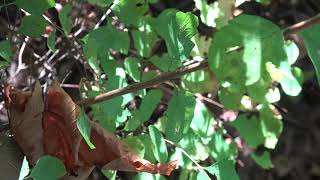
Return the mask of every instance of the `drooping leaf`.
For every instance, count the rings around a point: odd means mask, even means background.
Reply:
[[[154,146],[154,154],[159,163],[167,161],[168,157],[168,154],[166,144],[163,137],[161,133],[155,126],[152,125],[148,127],[149,131],[149,132],[151,140]]]
[[[273,167],[273,165],[271,161],[270,153],[268,151],[264,151],[262,155],[258,156],[260,155],[252,154],[251,156],[258,165],[264,169],[269,169]]]
[[[209,64],[211,69],[217,76],[220,82],[238,83],[240,84],[251,85],[259,80],[264,69],[264,64],[268,61],[272,61],[277,67],[280,63],[280,61],[287,60],[287,57],[283,47],[284,45],[283,36],[280,28],[271,22],[260,17],[247,15],[241,15],[230,21],[229,24],[216,33],[209,51]],[[237,68],[233,67],[237,66]]]
[[[62,161],[55,157],[49,156],[44,156],[42,157],[41,157],[35,166],[32,170],[30,176],[31,177],[37,180],[39,179],[56,180],[60,178],[66,174],[66,170]]]
[[[299,33],[303,39],[305,46],[307,49],[311,60],[315,68],[316,73],[319,85],[320,83],[320,43],[319,38],[320,40],[320,33],[319,35],[320,29],[320,25],[315,25],[313,26],[308,28]]]
[[[105,7],[109,6],[112,2],[112,0],[85,0],[87,1],[91,4],[96,5],[101,7]]]
[[[24,35],[29,36],[33,38],[39,37],[45,30],[45,28],[47,24],[46,20],[41,16],[31,15],[30,16],[26,16],[22,18],[22,21],[20,26],[18,32],[22,33]]]
[[[142,72],[141,74],[139,59],[133,57],[130,57],[126,58],[124,62],[125,70],[132,79],[137,82],[140,82],[141,78],[141,76]]]
[[[213,175],[215,175],[217,178],[217,180],[240,180],[239,176],[237,174],[235,169],[235,165],[234,161],[230,160],[224,159],[208,167],[205,167],[206,170]]]
[[[155,28],[158,34],[165,40],[168,52],[171,58],[175,61],[181,61],[185,60],[189,57],[190,53],[194,46],[194,44],[191,40],[192,37],[197,34],[198,20],[196,16],[189,12],[185,13],[172,9],[167,9],[162,12],[158,17],[155,24]]]
[[[59,13],[59,18],[61,23],[62,29],[63,29],[65,34],[69,34],[71,31],[72,27],[72,23],[71,14],[70,14],[72,10],[72,8],[71,4],[68,4],[63,7],[63,8]]]
[[[120,20],[122,22],[126,24],[136,24],[139,20],[147,11],[149,7],[147,1],[143,0],[129,0],[131,1],[123,0],[115,0],[112,9],[115,14]]]
[[[12,56],[11,44],[10,41],[6,40],[2,41],[0,43],[0,56],[7,61],[10,61]]]
[[[16,4],[21,8],[25,10],[33,15],[40,15],[49,8],[54,7],[55,5],[55,0],[16,0]]]
[[[78,116],[77,121],[77,126],[82,136],[88,145],[91,149],[94,149],[95,147],[90,140],[91,128],[88,117],[87,116],[83,110],[82,110]]]
[[[48,46],[50,50],[55,51],[56,50],[55,46],[56,38],[56,32],[54,31],[52,32],[48,35],[47,42],[47,46]]]

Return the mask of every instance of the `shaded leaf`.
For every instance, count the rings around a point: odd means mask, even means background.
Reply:
[[[16,0],[16,4],[21,8],[25,10],[33,15],[40,15],[49,8],[54,7],[55,5],[55,0]]]
[[[214,74],[212,72],[204,70],[200,71],[196,71],[183,76],[182,83],[184,84],[182,84],[185,89],[193,93],[200,93],[217,92],[219,84],[218,83],[216,79]]]
[[[260,155],[252,154],[251,156],[258,165],[264,169],[269,169],[273,167],[273,165],[271,161],[270,153],[268,151],[264,151],[262,155],[258,156]]]
[[[113,0],[85,0],[91,4],[100,6],[101,7],[106,7],[110,5],[111,5],[112,1]]]
[[[55,51],[56,50],[55,45],[56,37],[56,33],[57,32],[53,31],[48,35],[47,42],[47,46],[48,46],[50,50]]]
[[[59,17],[62,28],[64,31],[66,35],[70,33],[72,28],[72,23],[71,14],[70,14],[72,10],[72,8],[71,4],[66,4],[68,5],[65,5],[59,13]]]
[[[45,30],[47,23],[45,19],[41,16],[29,15],[31,16],[26,16],[22,18],[22,21],[18,31],[24,35],[29,36],[33,38],[35,38],[41,36]]]
[[[176,70],[176,69],[182,65],[183,64],[179,61],[176,61],[171,58],[168,54],[163,54],[161,57],[156,55],[151,57],[150,61],[158,68],[164,72],[168,72]]]
[[[115,0],[112,9],[115,14],[120,20],[122,22],[126,24],[136,24],[141,17],[146,13],[149,8],[147,1],[143,0],[129,0],[131,1],[123,0]]]
[[[315,68],[318,81],[319,85],[320,83],[320,43],[319,38],[320,40],[320,33],[319,35],[320,29],[320,25],[316,25],[305,29],[301,32],[299,33],[303,39],[305,46],[307,49],[311,60]]]
[[[62,161],[54,157],[50,156],[44,156],[42,157],[41,157],[35,166],[32,170],[30,176],[37,180],[45,179],[50,180],[56,180],[60,178],[66,174],[66,170]]]
[[[122,140],[122,142],[123,142],[127,145],[128,145],[131,150],[138,154],[140,158],[144,158],[145,152],[145,147],[144,145],[138,137],[134,136],[129,136]]]
[[[0,56],[7,61],[10,61],[12,56],[11,44],[10,41],[6,40],[2,41],[0,41]]]

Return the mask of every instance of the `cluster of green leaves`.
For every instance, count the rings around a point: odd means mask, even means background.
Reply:
[[[107,130],[113,132],[117,129],[128,132],[128,136],[122,139],[142,157],[154,163],[178,160],[181,167],[180,179],[199,179],[208,178],[204,170],[222,180],[239,180],[235,170],[235,160],[238,150],[234,140],[226,141],[224,126],[233,126],[252,150],[262,145],[269,149],[274,149],[282,129],[282,121],[272,104],[280,100],[280,91],[274,84],[279,83],[286,95],[297,96],[300,92],[303,79],[301,70],[293,65],[300,53],[293,42],[285,41],[279,27],[267,20],[257,16],[241,15],[231,20],[233,7],[244,1],[229,0],[219,1],[209,5],[206,0],[194,0],[196,8],[200,10],[200,19],[191,12],[182,12],[176,9],[166,9],[156,17],[149,15],[149,5],[158,1],[156,0],[87,0],[87,2],[102,8],[110,7],[113,13],[126,28],[122,29],[112,24],[112,19],[107,18],[107,24],[91,31],[82,39],[84,56],[88,64],[98,76],[105,75],[108,80],[100,79],[90,88],[83,85],[83,89],[89,97],[127,86],[129,80],[137,83],[145,81],[157,76],[158,72],[171,72],[182,66],[192,59],[199,60],[208,59],[210,69],[194,72],[182,77],[182,86],[175,86],[172,96],[163,115],[153,125],[145,126],[164,96],[163,91],[156,89],[150,89],[124,95],[92,106],[93,119],[97,121]],[[47,9],[55,6],[55,0],[16,0],[18,6],[32,15],[23,17],[18,32],[29,37],[40,37],[48,23],[42,15]],[[213,128],[217,123],[205,105],[192,94],[218,91],[218,98],[225,108],[242,112],[235,121]],[[36,179],[47,177],[49,172],[55,178],[61,177],[66,171],[59,160],[47,156],[40,159],[30,176]],[[312,40],[320,29],[316,26],[301,33],[317,71],[319,66],[319,43]],[[63,31],[66,35],[72,32],[72,20],[70,16],[72,6],[68,3],[58,15]],[[83,111],[79,116],[77,124],[80,131],[90,148],[95,148],[90,139],[90,126],[86,115]],[[1,67],[8,65],[12,55],[10,41],[0,41]],[[252,154],[252,158],[264,169],[272,168],[269,151],[265,151],[262,155]],[[212,37],[207,37],[198,33],[199,20],[206,25],[219,29]],[[153,175],[146,173],[138,173],[133,179],[164,179],[162,175]],[[194,170],[194,162],[200,162],[208,159],[214,160],[214,164]],[[142,99],[138,108],[129,112],[128,103],[136,98]],[[55,52],[55,30],[47,38],[49,48]],[[165,42],[166,50],[163,54],[155,54],[154,50],[161,41]],[[158,69],[144,72],[142,62],[147,61]],[[112,52],[117,52],[126,57],[122,64],[112,56]],[[106,171],[105,175],[110,178],[115,178],[116,172]],[[175,148],[167,148],[166,140],[175,144]],[[136,53],[128,53],[131,46]],[[269,3],[266,0],[256,2]],[[221,86],[217,91],[217,84]]]

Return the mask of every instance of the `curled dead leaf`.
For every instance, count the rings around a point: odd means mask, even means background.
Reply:
[[[106,169],[115,170],[141,172],[158,173],[168,175],[173,171],[177,163],[176,161],[168,163],[163,163],[153,164],[146,160],[142,159],[125,144],[119,140],[116,136],[108,132],[104,129],[94,122],[90,122],[91,128],[90,138],[92,143],[96,146],[91,150],[77,128],[76,121],[81,109],[73,102],[71,98],[60,86],[58,82],[54,81],[48,90],[45,103],[42,96],[40,84],[37,83],[32,94],[25,92],[13,90],[8,85],[5,93],[6,103],[9,113],[11,128],[15,139],[27,157],[31,165],[34,165],[39,158],[43,155],[49,155],[57,157],[63,161],[70,175],[82,174],[80,169],[88,170],[95,166]]]

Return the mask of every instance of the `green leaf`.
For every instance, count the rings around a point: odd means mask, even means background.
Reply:
[[[138,54],[143,57],[150,57],[153,49],[156,43],[157,38],[158,39],[154,29],[153,26],[152,26],[155,20],[153,17],[149,16],[143,16],[145,17],[141,18],[137,25],[138,26],[138,30],[134,30],[132,31],[132,35],[134,42],[134,44]]]
[[[255,0],[255,1],[265,5],[269,4],[271,1],[272,0]]]
[[[101,171],[105,177],[106,176],[109,180],[116,180],[117,171],[109,170],[107,170],[101,169]]]
[[[154,146],[154,154],[159,163],[166,162],[168,158],[168,154],[166,144],[162,135],[158,129],[154,126],[152,125],[150,126],[149,127],[149,132],[151,139],[152,142]]]
[[[191,123],[193,116],[195,102],[194,98],[190,95],[187,95],[185,92],[181,91],[175,91],[168,105],[168,107],[165,113],[168,119],[165,123],[165,133],[167,138],[172,141],[176,143],[183,137],[185,133],[187,133]]]
[[[68,4],[63,7],[63,8],[59,13],[59,17],[61,24],[62,28],[64,31],[66,35],[70,33],[72,28],[72,23],[71,14],[72,8],[71,4]]]
[[[197,28],[199,23],[196,16],[189,12],[185,13],[172,9],[167,9],[162,12],[158,17],[155,24],[155,28],[158,34],[165,40],[168,52],[170,56],[174,61],[178,60],[182,61],[188,59],[190,53],[194,46],[194,44],[191,40],[192,37],[197,34]]]
[[[7,61],[10,61],[12,56],[11,44],[10,41],[6,40],[2,41],[0,43],[0,56]]]
[[[37,180],[43,180],[41,179],[51,180],[55,180],[59,179],[66,174],[66,170],[64,165],[62,161],[59,159],[58,158],[46,155],[40,158],[35,166],[32,170],[30,176],[31,177]]]
[[[240,180],[239,176],[237,174],[235,169],[235,165],[234,161],[225,159],[226,160],[222,160],[208,167],[205,167],[206,170],[213,175],[215,175],[217,178],[217,180]]]
[[[218,83],[215,77],[211,72],[206,70],[201,70],[203,71],[196,71],[183,76],[182,80],[182,84],[185,89],[193,93],[206,93],[210,92],[217,91],[218,87]]]
[[[144,159],[145,159],[153,163],[156,163],[157,161],[156,156],[155,158],[154,148],[156,147],[154,147],[152,142],[150,136],[146,134],[142,134],[144,135],[139,135],[138,137],[142,143],[143,143],[145,148],[145,152]]]
[[[176,70],[176,69],[182,65],[181,61],[176,61],[171,58],[168,54],[163,54],[161,57],[157,56],[152,56],[150,60],[154,65],[162,71],[164,72],[168,72]]]
[[[307,49],[311,60],[315,68],[316,73],[319,85],[320,83],[320,43],[319,38],[320,40],[320,33],[319,35],[320,29],[320,25],[315,25],[313,26],[308,28],[299,33],[303,39],[305,46]]]
[[[90,122],[89,124],[89,119],[86,114],[82,109],[77,119],[77,126],[82,136],[83,137],[87,144],[90,148],[91,149],[95,149],[95,148],[94,144],[90,141],[91,129]]]
[[[122,141],[130,147],[130,149],[131,149],[138,154],[140,158],[144,158],[145,151],[145,147],[144,145],[138,137],[134,136],[129,136],[122,140]]]
[[[54,7],[55,5],[55,0],[16,0],[16,4],[21,8],[25,10],[31,14],[34,15],[40,15],[49,8]]]
[[[183,135],[183,138],[179,141],[178,145],[188,153],[194,160],[198,161],[202,161],[206,160],[209,156],[209,154],[210,150],[208,146],[204,145],[205,144],[201,142],[201,139],[196,136],[195,135],[194,133],[189,131],[189,133]]]
[[[266,151],[264,151],[262,155],[259,156],[255,154],[252,154],[251,156],[258,165],[264,169],[269,169],[273,167],[272,161],[271,160],[270,153]]]
[[[246,115],[240,115],[235,121],[230,124],[235,127],[238,131],[240,135],[246,142],[250,147],[255,148],[259,145],[264,144],[265,140],[265,139],[261,126],[260,120],[258,119],[254,116],[250,118],[246,117]]]
[[[111,5],[112,1],[113,0],[85,0],[91,4],[96,5],[102,7],[106,7],[110,5]]]
[[[209,144],[210,152],[212,157],[217,161],[219,161],[225,159],[233,159],[236,157],[237,153],[237,147],[233,140],[231,143],[227,143],[224,137],[223,136],[222,129],[221,129],[214,134],[212,139]]]
[[[241,15],[230,21],[229,24],[216,33],[209,51],[209,65],[212,71],[216,74],[219,81],[240,84],[251,85],[258,81],[261,77],[261,75],[264,70],[265,66],[264,66],[267,61],[272,61],[277,67],[281,61],[288,59],[283,48],[284,44],[282,32],[279,27],[267,20],[257,16],[245,15]]]
[[[143,0],[129,0],[131,1],[125,0],[115,0],[112,9],[113,13],[120,19],[120,21],[126,24],[136,24],[143,15],[148,11],[149,7],[147,1]]]
[[[106,56],[106,51],[110,49],[113,49],[120,52],[121,53],[127,54],[128,53],[129,45],[129,37],[128,32],[123,32],[119,31],[114,27],[110,24],[106,25],[108,26],[102,26],[92,31],[85,37],[84,54],[85,58],[88,59],[92,58],[95,60],[104,56]]]
[[[141,78],[142,71],[141,73],[139,59],[133,57],[129,57],[125,59],[124,64],[125,70],[132,79],[136,82],[140,82]]]
[[[41,16],[29,15],[31,16],[27,16],[23,17],[21,24],[19,28],[18,32],[22,34],[33,38],[40,37],[44,32],[47,25],[47,23],[45,19]]]
[[[265,147],[272,149],[274,149],[278,141],[278,137],[279,137],[283,129],[283,124],[281,120],[281,119],[274,117],[274,115],[271,108],[272,106],[268,104],[264,104],[262,107],[262,109],[260,111],[260,116],[262,132],[265,138],[265,144],[264,142]]]
[[[190,126],[193,131],[201,137],[206,138],[213,135],[215,131],[213,126],[215,122],[215,121],[212,115],[208,110],[204,104],[198,100],[197,99],[195,107],[193,118]]]
[[[227,25],[228,21],[233,17],[233,9],[235,5],[235,0],[219,0],[211,4],[209,4],[204,0],[194,0],[196,8],[200,10],[201,13],[200,18],[201,16],[201,21],[208,26],[213,27],[221,28],[223,26]]]
[[[50,50],[55,51],[56,50],[55,45],[56,37],[56,33],[57,32],[53,31],[48,35],[47,42],[47,46],[48,46]]]
[[[231,92],[230,91],[228,88],[221,88],[218,95],[219,95],[219,99],[221,103],[226,107],[224,108],[231,109],[238,109],[241,105],[241,101],[243,94],[239,89],[239,91]]]
[[[134,111],[132,114],[132,117],[128,122],[125,128],[128,131],[133,131],[140,125],[144,122],[150,119],[151,116],[155,109],[159,103],[162,96],[162,92],[159,90],[151,90],[147,92],[142,101],[138,111]]]

